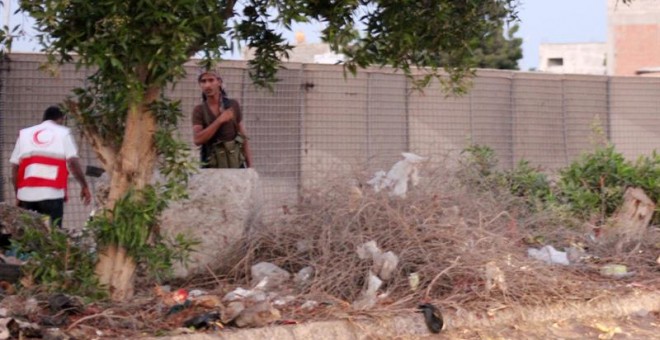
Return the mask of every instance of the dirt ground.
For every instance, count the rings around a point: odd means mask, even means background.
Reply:
[[[638,339],[660,339],[660,313],[656,312],[640,313],[620,318],[594,318],[578,319],[574,318],[539,324],[523,324],[506,326],[490,329],[462,329],[450,330],[437,336],[430,336],[426,338],[440,338],[460,340],[497,340],[520,339]]]

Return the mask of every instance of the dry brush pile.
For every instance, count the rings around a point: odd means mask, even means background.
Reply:
[[[337,184],[322,192],[308,193],[298,207],[275,223],[263,226],[248,236],[225,260],[230,266],[218,269],[238,282],[248,282],[251,265],[263,261],[271,262],[293,273],[307,266],[314,268],[314,278],[303,292],[312,296],[324,296],[350,303],[360,299],[368,284],[369,271],[374,269],[373,261],[359,258],[356,249],[373,240],[383,252],[391,251],[398,256],[399,261],[391,278],[384,280],[378,292],[378,302],[373,309],[391,311],[413,307],[421,301],[433,301],[456,310],[486,311],[519,306],[530,306],[567,301],[584,301],[601,294],[604,286],[624,286],[626,282],[599,277],[596,262],[572,266],[549,265],[527,257],[527,248],[551,244],[558,248],[573,245],[588,246],[590,241],[585,230],[565,227],[562,220],[550,213],[534,212],[524,202],[508,193],[465,186],[464,182],[451,180],[446,170],[425,169],[421,184],[409,190],[406,198],[391,198],[386,192],[375,193],[368,185],[358,188]],[[593,246],[587,250],[600,256],[600,261],[617,261],[628,264],[637,274],[634,281],[657,285],[657,266],[650,250],[657,246],[658,235],[656,231],[636,253],[623,256],[611,254],[607,248]],[[419,284],[411,284],[411,276],[419,277]]]

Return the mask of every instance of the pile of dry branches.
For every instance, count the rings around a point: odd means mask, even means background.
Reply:
[[[612,285],[612,280],[599,277],[596,263],[571,266],[549,265],[527,257],[527,248],[551,244],[559,249],[575,244],[586,245],[589,241],[586,231],[562,227],[552,215],[533,212],[517,198],[505,193],[466,187],[459,182],[449,180],[448,176],[426,171],[421,185],[410,189],[406,198],[392,198],[385,192],[376,193],[367,185],[359,187],[336,184],[322,192],[308,193],[298,208],[274,223],[263,226],[246,237],[243,243],[231,250],[225,261],[230,266],[219,269],[237,282],[248,282],[251,265],[263,261],[271,262],[293,273],[307,266],[314,268],[314,278],[304,292],[312,296],[320,294],[351,303],[360,297],[365,288],[372,261],[359,259],[356,251],[364,242],[375,241],[382,252],[393,251],[400,259],[392,278],[385,281],[379,292],[379,302],[375,308],[390,310],[409,308],[424,300],[435,301],[446,307],[484,311],[519,306],[530,306],[565,301],[590,299],[599,294],[604,284]],[[636,281],[658,269],[634,267],[645,263],[631,257],[628,262],[632,270],[637,269]],[[411,274],[419,277],[419,286],[411,285]],[[599,249],[600,255],[609,260],[606,249]]]

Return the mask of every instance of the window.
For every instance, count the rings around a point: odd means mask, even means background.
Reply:
[[[548,61],[548,67],[554,67],[563,66],[563,58],[549,58]]]

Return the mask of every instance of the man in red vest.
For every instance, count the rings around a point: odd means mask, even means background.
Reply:
[[[65,116],[61,110],[54,105],[45,110],[42,123],[21,130],[10,160],[15,193],[19,207],[35,211],[49,216],[54,225],[61,227],[63,214],[63,205],[67,195],[67,186],[69,169],[82,188],[80,194],[85,206],[91,202],[91,194],[80,166],[76,144],[69,128],[63,126]]]

